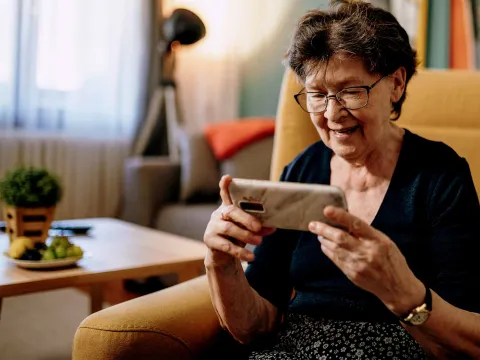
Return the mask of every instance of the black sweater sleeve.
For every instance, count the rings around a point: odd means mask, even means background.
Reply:
[[[463,158],[457,158],[453,165],[440,174],[436,183],[432,184],[430,194],[430,219],[432,235],[428,245],[428,250],[426,254],[429,258],[431,286],[443,299],[455,306],[469,311],[480,312],[480,235],[478,226],[480,222],[480,211],[478,198],[470,172],[468,164]]]

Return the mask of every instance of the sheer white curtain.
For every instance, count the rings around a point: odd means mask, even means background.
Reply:
[[[129,135],[133,133],[143,111],[148,68],[149,34],[149,0],[0,0],[0,129],[53,130],[68,133],[94,135]]]
[[[163,11],[166,17],[176,8],[186,8],[197,14],[206,25],[207,33],[205,38],[196,44],[179,49],[175,74],[177,83],[182,116],[187,126],[191,128],[202,128],[206,123],[232,119],[238,117],[241,92],[242,63],[248,57],[269,41],[276,41],[275,34],[285,18],[287,10],[292,7],[292,0],[244,0],[240,1],[214,0],[164,0],[163,5]]]

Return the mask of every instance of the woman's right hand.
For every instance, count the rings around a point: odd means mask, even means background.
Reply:
[[[222,202],[221,206],[213,212],[204,235],[204,242],[210,250],[205,260],[206,266],[216,266],[229,265],[233,263],[236,258],[242,261],[252,261],[255,255],[244,247],[248,244],[257,245],[261,243],[262,237],[273,233],[275,229],[262,227],[261,223],[258,219],[244,211],[238,207],[234,206],[229,194],[228,189],[229,185],[232,180],[231,176],[225,175],[220,181],[220,194]]]

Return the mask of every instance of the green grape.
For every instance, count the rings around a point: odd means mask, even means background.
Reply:
[[[75,249],[74,246],[70,246],[72,247],[67,248],[66,255],[67,259],[69,257],[77,257],[77,254]]]
[[[54,260],[56,258],[53,249],[48,249],[44,251],[42,255],[42,260]]]
[[[59,247],[59,246],[67,248],[67,247],[71,246],[71,242],[70,244],[68,237],[64,236],[54,236],[52,239],[51,246],[57,248],[55,247]]]
[[[68,237],[62,237],[61,242],[61,246],[65,246],[63,247],[67,248],[71,246],[73,245],[70,242]]]
[[[58,245],[58,236],[53,236],[51,239],[50,245],[48,246],[53,247],[54,247]]]
[[[66,257],[67,255],[67,248],[63,246],[57,246],[55,249],[56,258],[58,259],[62,259]]]
[[[75,255],[76,257],[80,257],[83,256],[83,249],[82,251],[81,247],[74,245],[72,248],[74,249]]]

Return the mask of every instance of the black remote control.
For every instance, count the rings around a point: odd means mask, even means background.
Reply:
[[[87,233],[92,227],[87,225],[79,225],[71,223],[59,221],[57,222],[54,221],[51,226],[52,231],[53,230],[62,231],[68,231],[73,233],[77,235],[83,235]]]
[[[87,233],[93,227],[86,225],[79,225],[71,224],[60,222],[53,222],[51,226],[52,231],[53,230],[70,232],[77,235],[83,235]],[[6,232],[6,222],[2,221],[0,221],[0,232]]]

